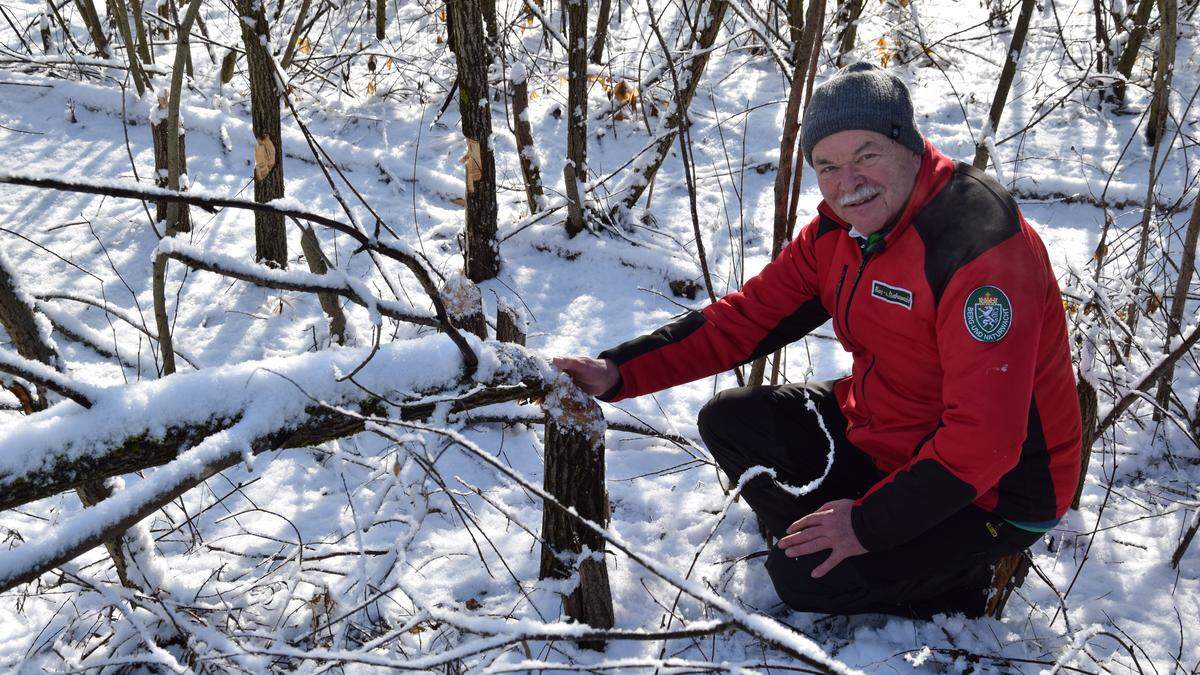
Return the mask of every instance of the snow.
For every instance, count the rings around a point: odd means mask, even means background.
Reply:
[[[173,634],[176,623],[207,662],[254,672],[283,667],[317,671],[340,659],[348,673],[462,663],[476,672],[590,669],[619,672],[754,671],[800,665],[768,638],[850,671],[1138,670],[1121,641],[1132,647],[1146,672],[1189,671],[1200,659],[1200,542],[1193,543],[1176,570],[1168,565],[1182,532],[1200,511],[1198,452],[1178,426],[1153,423],[1143,402],[1098,442],[1080,506],[1032,549],[1037,566],[999,620],[941,616],[927,623],[882,616],[835,618],[792,612],[779,602],[755,553],[765,548],[751,510],[711,463],[696,432],[695,413],[718,390],[737,385],[731,373],[601,409],[609,423],[636,420],[689,443],[610,430],[605,437],[611,520],[606,558],[619,629],[643,633],[742,622],[707,639],[610,640],[603,654],[547,639],[512,644],[522,633],[572,635],[559,595],[573,580],[538,580],[543,433],[540,410],[511,401],[471,413],[514,418],[514,424],[467,424],[443,402],[431,419],[415,423],[372,422],[376,430],[322,445],[249,457],[244,450],[257,433],[302,414],[312,397],[343,406],[366,388],[398,398],[418,397],[457,381],[461,356],[435,329],[386,319],[387,307],[432,320],[429,301],[414,275],[391,258],[370,259],[348,236],[316,227],[331,272],[309,274],[290,220],[288,270],[254,265],[254,215],[241,209],[191,210],[195,230],[159,242],[139,201],[0,185],[0,253],[44,315],[121,354],[124,365],[49,331],[72,383],[96,402],[89,411],[68,400],[30,417],[0,409],[0,492],[10,477],[91,453],[109,440],[236,414],[224,431],[187,448],[178,463],[120,477],[113,501],[85,510],[70,492],[0,513],[0,572],[62,549],[221,456],[237,463],[131,529],[139,570],[157,597],[121,588],[103,546],[0,597],[0,671],[144,668],[190,663]],[[1142,320],[1129,362],[1114,368],[1106,330],[1132,294],[1123,249],[1136,239],[1151,149],[1141,141],[1140,120],[1097,100],[1113,73],[1082,75],[1064,56],[1050,3],[1036,16],[999,129],[988,128],[986,114],[1011,37],[985,28],[979,3],[915,0],[902,18],[917,19],[937,67],[891,64],[911,86],[921,131],[948,156],[969,162],[981,136],[1076,305],[1102,291],[1097,311],[1080,315],[1079,375],[1100,388],[1102,413],[1162,355],[1162,326]],[[529,214],[505,98],[478,101],[493,113],[502,271],[477,287],[489,322],[499,303],[520,310],[535,355],[594,354],[705,303],[671,294],[671,283],[700,280],[686,187],[675,144],[655,179],[651,199],[571,240],[563,233],[566,114],[562,37],[550,17],[513,23],[507,80],[528,82],[535,149],[547,191],[542,213]],[[342,3],[314,31],[314,65],[367,43],[396,59],[394,69],[377,68],[378,94],[366,97],[366,57],[349,60],[349,83],[287,71],[300,117],[336,167],[385,221],[377,240],[427,264],[435,286],[461,284],[464,175],[456,95],[447,100],[454,77],[442,20],[420,3],[400,3],[385,42],[377,44],[361,3]],[[788,88],[776,60],[788,51],[755,16],[771,16],[765,0],[736,0],[689,107],[701,228],[717,293],[735,290],[768,260],[775,168]],[[0,137],[5,175],[65,179],[96,186],[135,185],[153,196],[149,120],[162,120],[171,44],[158,46],[155,87],[140,101],[115,64],[68,53],[57,25],[50,55],[30,31],[31,58],[6,23],[0,23]],[[589,75],[634,84],[641,102],[615,120],[602,86],[590,86],[587,203],[607,212],[638,185],[671,110],[671,79],[641,2],[615,12],[603,66],[589,66]],[[249,199],[254,141],[244,74],[222,88],[203,45],[194,39],[194,76],[183,92],[191,196]],[[149,279],[155,251],[170,251],[276,281],[349,292],[361,303],[339,298],[357,341],[337,347],[315,294],[267,289],[172,262],[166,281],[176,348],[198,367],[160,378]],[[1191,22],[1182,26],[1170,136],[1181,130],[1158,181],[1157,202],[1185,209],[1154,215],[1165,245],[1176,252],[1194,193],[1196,109],[1186,108],[1200,72]],[[283,119],[284,207],[349,223],[291,114]],[[833,340],[812,337],[787,349],[783,372],[790,382],[843,376],[849,358]],[[896,37],[882,4],[867,2],[853,59],[879,60],[875,39]],[[1054,5],[1077,61],[1092,42],[1091,6]],[[223,46],[240,45],[236,16],[215,5],[201,8],[209,35]],[[1091,260],[1107,218],[1114,273],[1093,284]],[[505,367],[505,354],[466,335],[481,364],[474,384]],[[687,45],[677,6],[654,3],[667,43]],[[1176,392],[1187,408],[1200,392],[1193,359],[1179,364]],[[330,167],[354,218],[370,235],[376,222]],[[807,166],[798,203],[802,224],[820,199]],[[21,27],[37,18],[45,3],[22,0],[8,6]],[[285,3],[274,35],[285,40],[300,3]],[[824,43],[817,81],[829,76],[836,31]],[[1144,110],[1149,93],[1131,85],[1126,109]],[[525,3],[501,1],[502,24],[522,15]],[[1154,283],[1166,288],[1177,267],[1163,261]],[[77,41],[89,39],[68,3]]]

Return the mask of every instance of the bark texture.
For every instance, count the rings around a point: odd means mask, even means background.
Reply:
[[[609,521],[609,505],[605,483],[604,422],[599,406],[590,398],[571,386],[569,392],[557,387],[547,400],[548,410],[545,425],[545,490],[564,506],[575,509],[579,516],[605,527]],[[578,566],[579,584],[564,600],[564,612],[573,619],[597,628],[608,628],[614,626],[614,615],[606,564],[603,557],[605,546],[603,538],[593,530],[584,527],[561,510],[548,504],[543,509],[542,546],[539,578],[567,578],[573,571],[564,559],[587,550]],[[604,645],[593,643],[584,645],[600,649]]]
[[[531,215],[541,210],[544,197],[540,167],[537,157],[530,123],[528,117],[529,101],[527,77],[513,84],[513,93],[512,104],[514,123],[514,133],[517,145],[520,165],[525,186],[527,204]]]
[[[1017,66],[1028,31],[1035,2],[1034,0],[1022,0],[1021,8],[993,99],[988,118],[988,126],[976,147],[976,152],[973,163],[975,168],[981,170],[986,168],[989,153],[986,138],[994,138],[1015,76]],[[1000,158],[993,158],[993,163],[998,163]]]
[[[482,27],[484,8],[480,0],[449,0],[448,5],[448,18],[453,37],[451,44],[457,63],[459,87],[459,106],[462,130],[466,141],[466,151],[463,157],[466,189],[466,223],[464,243],[465,273],[472,281],[479,282],[495,277],[499,270],[499,253],[496,239],[497,223],[496,183],[494,153],[491,144],[491,112],[487,73],[490,61]]]
[[[330,337],[339,345],[344,345],[346,340],[346,317],[338,301],[338,296],[333,293],[324,292],[318,294],[318,299],[322,309],[329,318]],[[316,235],[311,226],[302,226],[300,243],[310,272],[321,275],[326,274],[329,269],[327,261],[321,249]]]
[[[574,237],[585,228],[584,203],[585,192],[584,188],[587,178],[587,59],[586,41],[587,0],[568,0],[566,6],[568,26],[568,47],[567,148],[567,159],[564,165],[564,180],[568,211],[566,229],[569,236]]]
[[[280,92],[271,57],[267,50],[270,37],[269,26],[262,3],[251,0],[235,0],[235,5],[241,17],[240,23],[243,42],[246,49],[248,73],[250,83],[252,128],[256,139],[254,181],[256,202],[267,202],[284,196],[283,160],[280,113]],[[283,218],[276,214],[255,212],[256,259],[281,268],[287,268],[287,241]]]

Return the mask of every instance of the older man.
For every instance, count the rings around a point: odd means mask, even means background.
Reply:
[[[722,371],[770,353],[831,320],[839,342],[854,356],[851,375],[834,382],[739,388],[721,392],[699,412],[699,433],[731,481],[757,466],[767,468],[745,485],[745,498],[777,541],[766,566],[780,598],[795,609],[833,613],[884,612],[922,617],[953,610],[977,617],[984,610],[992,563],[1035,542],[1067,509],[1078,478],[1081,426],[1060,292],[1043,245],[1000,184],[969,166],[949,160],[918,134],[908,90],[897,78],[868,64],[854,64],[814,89],[802,126],[802,147],[823,196],[816,218],[740,291],[664,327],[591,358],[568,357],[555,360],[586,390],[610,401],[642,395]]]

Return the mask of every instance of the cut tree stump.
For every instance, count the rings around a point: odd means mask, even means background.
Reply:
[[[603,527],[608,527],[609,507],[605,481],[604,418],[597,403],[571,383],[564,374],[545,398],[545,469],[544,488],[563,506],[574,509],[578,515]],[[564,599],[564,611],[570,618],[597,628],[611,628],[614,624],[614,613],[604,554],[604,541],[599,534],[559,508],[547,503],[543,510],[541,564],[538,578],[568,578],[573,571],[567,561],[574,553],[578,558],[578,585]],[[583,642],[584,647],[603,650],[604,642]]]

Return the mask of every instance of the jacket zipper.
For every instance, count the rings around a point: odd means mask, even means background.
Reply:
[[[848,342],[856,342],[852,339],[849,327],[849,313],[852,302],[866,264],[874,257],[874,254],[864,252],[852,283],[843,313],[843,328]],[[847,266],[844,266],[842,275],[844,280]],[[841,281],[839,282],[838,291],[839,300],[840,298]]]

